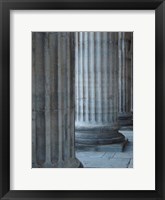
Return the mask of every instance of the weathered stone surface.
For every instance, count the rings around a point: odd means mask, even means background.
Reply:
[[[76,132],[76,143],[80,144],[95,145],[109,144],[114,143],[121,142],[125,139],[123,135],[118,133],[118,67],[118,33],[112,32],[77,32],[76,35],[76,120],[75,124]]]
[[[119,32],[118,44],[119,52],[119,66],[118,64],[119,70],[118,69],[119,73],[118,79],[119,85],[119,111],[118,116],[119,122],[121,126],[125,126],[132,125],[133,123],[133,33],[131,32]]]
[[[33,128],[32,132],[33,142],[33,162],[32,167],[46,167],[75,168],[80,166],[80,162],[75,157],[74,134],[74,103],[75,99],[74,90],[74,80],[75,74],[74,69],[75,65],[74,42],[74,33],[58,32],[60,33],[44,32],[32,32],[33,44],[33,67],[32,65],[33,77],[32,89],[33,91],[32,101],[33,109]]]
[[[116,152],[114,156],[114,158],[132,158],[133,156],[133,152],[128,152],[124,153],[124,154],[120,152]]]
[[[83,163],[85,168],[87,167],[102,168],[100,167],[113,168],[133,168],[133,132],[129,130],[127,131],[122,131],[122,133],[126,136],[124,137],[129,137],[130,141],[126,146],[124,152],[119,153],[119,151],[117,150],[113,152],[112,151],[108,152],[107,151],[105,148],[104,151],[98,152],[95,150],[91,151],[91,148],[89,151],[89,149],[85,151],[80,150],[76,151],[76,157]],[[107,145],[109,146],[117,145],[118,144],[113,144],[111,145]],[[107,146],[106,145],[102,145],[105,146]]]
[[[78,144],[76,142],[76,150],[79,151],[88,151],[103,152],[121,152],[125,151],[125,147],[127,143],[127,140],[126,140],[121,143],[114,143],[106,145],[107,144],[102,145],[98,144],[100,145],[96,145]]]
[[[68,33],[64,32],[58,33],[49,32],[49,33],[41,32],[39,33],[33,33],[33,54],[32,81],[33,85],[32,90],[32,145],[32,167],[76,167],[80,166],[80,162],[75,157],[74,132],[74,108],[75,100],[74,89],[75,85],[74,80],[74,68],[76,65],[76,74],[79,74],[76,78],[76,127],[79,131],[76,135],[77,141],[82,144],[88,144],[87,148],[91,150],[92,148],[102,154],[103,150],[110,151],[110,146],[118,148],[116,144],[108,145],[114,142],[120,142],[124,141],[124,136],[118,132],[118,116],[119,108],[118,88],[119,84],[118,77],[118,66],[119,62],[118,57],[119,51],[118,46],[119,42],[118,33],[105,33],[94,32]],[[130,63],[131,55],[128,51],[130,43],[128,33],[122,41],[126,46],[126,62]],[[125,92],[131,94],[131,100],[126,100],[127,107],[131,105],[131,111],[133,111],[132,86],[132,75],[131,78],[131,91],[127,92],[128,88],[127,80],[124,84]],[[126,111],[122,112],[122,117],[126,115],[129,121],[130,112]],[[128,145],[128,149],[132,152],[132,139]],[[127,99],[127,94],[121,98]],[[76,64],[75,61],[75,54],[76,56]]]
[[[122,143],[125,139],[124,135],[123,135],[116,130],[114,131],[115,130],[101,131],[99,130],[95,131],[91,130],[89,131],[76,131],[76,143],[80,144],[93,145],[105,145],[115,143]]]
[[[105,152],[105,155],[104,153],[103,158],[105,158],[110,159],[114,157],[115,153],[116,152]]]
[[[83,165],[87,168],[128,168],[128,166],[130,161],[131,160],[127,158],[117,159],[111,158],[113,159],[99,158],[95,159],[97,158],[93,159],[88,159],[82,160]]]

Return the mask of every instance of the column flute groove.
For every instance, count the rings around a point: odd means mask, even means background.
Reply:
[[[50,90],[50,83],[49,85],[50,77],[50,63],[49,46],[49,33],[45,33],[44,44],[44,65],[45,73],[44,71],[45,77],[45,120],[45,147],[46,145],[45,151],[46,159],[44,165],[46,165],[51,162],[51,144],[50,146],[51,140],[51,136],[50,119],[50,94],[49,96]]]
[[[95,120],[95,84],[94,86],[95,80],[95,74],[91,72],[94,72],[95,68],[94,70],[94,58],[93,60],[94,54],[94,33],[92,32],[88,33],[90,34],[90,38],[89,43],[90,51],[89,56],[90,54],[89,58],[90,62],[90,67],[91,71],[90,69],[91,81],[91,87],[88,89],[90,89],[91,97],[91,105],[90,103],[91,109],[91,122],[94,122]]]

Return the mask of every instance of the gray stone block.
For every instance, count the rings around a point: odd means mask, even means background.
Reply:
[[[130,159],[125,158],[121,159],[113,159],[115,158],[109,159],[98,158],[96,159],[87,159],[81,160],[80,158],[80,161],[84,164],[82,165],[86,168],[127,168],[129,163]]]
[[[116,152],[114,156],[114,158],[133,158],[133,152],[123,152],[125,153],[121,152]]]
[[[114,157],[115,153],[116,152],[106,152],[103,156],[103,158],[105,158],[109,159]]]

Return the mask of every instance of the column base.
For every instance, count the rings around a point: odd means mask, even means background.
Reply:
[[[133,114],[131,113],[119,113],[118,117],[118,121],[120,126],[132,126],[133,124]]]
[[[46,162],[42,164],[33,163],[32,166],[32,168],[83,168],[83,166],[81,162],[76,158],[72,158],[74,159],[70,159],[69,161],[62,161],[51,163],[53,162],[46,163]]]
[[[76,142],[75,148],[76,146],[76,151],[82,151],[80,152],[85,151],[83,152],[87,151],[100,152],[123,152],[128,142],[128,139],[125,139],[123,142],[110,144],[102,145],[91,145],[77,144]]]
[[[117,130],[102,131],[98,130],[92,131],[77,131],[76,129],[75,136],[75,141],[77,144],[92,145],[103,145],[116,143],[120,143],[124,141],[125,141],[125,136],[117,131]]]

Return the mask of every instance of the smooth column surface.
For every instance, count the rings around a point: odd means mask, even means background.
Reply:
[[[121,126],[125,126],[132,125],[133,123],[133,118],[132,120],[133,112],[132,114],[133,108],[133,44],[132,46],[133,33],[131,32],[119,32],[119,46],[118,44],[119,50],[119,97],[119,112],[118,114],[119,122]]]
[[[75,168],[80,167],[80,162],[75,158],[74,139],[74,103],[75,99],[74,90],[74,84],[75,71],[74,73],[75,60],[74,33],[58,32],[59,33],[44,32],[46,33],[38,32],[32,32],[32,39],[33,43],[32,66],[32,108],[33,112],[32,117],[33,121],[32,136],[32,167],[66,168]]]
[[[76,120],[75,124],[76,134],[76,142],[80,144],[88,144],[92,145],[99,144],[109,144],[124,141],[124,136],[118,132],[118,65],[118,33],[112,32],[76,32],[76,49],[75,53],[76,63],[76,92]]]

